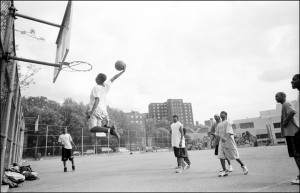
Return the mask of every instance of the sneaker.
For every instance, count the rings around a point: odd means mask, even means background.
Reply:
[[[74,171],[75,170],[75,166],[72,166],[72,170]]]
[[[222,170],[219,174],[219,177],[223,177],[228,176],[228,171],[226,170],[227,171]]]
[[[232,165],[229,165],[228,170],[229,172],[233,172],[233,168]]]
[[[224,169],[220,169],[219,172],[222,172],[223,170]],[[228,168],[227,169],[228,171]]]
[[[295,180],[294,180],[290,182],[294,185],[299,185],[299,175]]]
[[[64,172],[67,172],[67,167],[65,167],[64,170]]]
[[[192,166],[188,164],[187,164],[186,170],[187,169],[188,169]]]
[[[110,126],[110,134],[113,135],[118,139],[120,139],[120,135],[117,131],[117,129],[114,124],[111,128]]]
[[[188,165],[184,160],[183,165],[183,170],[187,169]]]
[[[243,171],[246,176],[248,174],[248,170],[246,166],[244,166],[246,165],[242,166]]]
[[[178,167],[178,170],[177,168],[176,173],[180,173],[183,172],[183,168],[182,167]]]

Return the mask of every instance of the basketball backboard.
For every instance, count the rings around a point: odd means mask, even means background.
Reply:
[[[67,5],[59,32],[56,42],[57,46],[56,52],[56,56],[55,63],[60,65],[60,67],[55,67],[54,70],[54,75],[53,82],[54,84],[62,68],[63,63],[64,63],[69,51],[70,42],[70,38],[72,19],[72,1],[69,0]]]

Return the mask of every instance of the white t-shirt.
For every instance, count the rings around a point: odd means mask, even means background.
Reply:
[[[61,134],[59,137],[58,142],[61,142],[64,146],[65,149],[72,149],[72,145],[71,144],[72,138],[70,134],[66,133],[67,134]]]
[[[231,125],[228,120],[226,120],[221,122],[217,125],[215,134],[220,137],[222,138],[226,138],[226,141],[224,142],[223,143],[221,139],[219,142],[219,145],[222,145],[227,148],[232,149],[236,149],[236,144],[234,138],[234,134],[233,129]],[[231,135],[226,135],[228,134],[233,134]]]
[[[172,147],[175,147],[180,148],[179,146],[179,145],[181,138],[180,127],[183,129],[183,126],[178,120],[175,124],[174,121],[171,125],[172,135]],[[184,148],[185,146],[185,140],[184,135],[182,141],[182,146],[181,148]]]
[[[106,98],[108,92],[109,92],[112,83],[110,80],[106,82],[105,81],[104,86],[100,85],[95,85],[92,90],[90,94],[90,98],[89,109],[90,111],[92,109],[95,102],[95,97],[98,97],[99,99],[99,103],[94,112],[95,115],[100,118],[104,116],[102,115],[107,115]]]

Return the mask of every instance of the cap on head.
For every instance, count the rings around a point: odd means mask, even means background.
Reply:
[[[105,82],[107,78],[108,77],[104,74],[103,73],[99,73],[96,78],[95,80],[97,84],[101,84]]]
[[[221,116],[217,113],[213,116],[218,117],[219,117]]]
[[[173,119],[174,118],[176,117],[178,120],[178,116],[177,115],[173,115]]]

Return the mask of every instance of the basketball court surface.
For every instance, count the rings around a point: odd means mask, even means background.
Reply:
[[[111,191],[116,192],[189,192],[299,192],[299,186],[290,183],[298,174],[294,159],[288,157],[287,146],[283,145],[281,146],[267,146],[247,148],[239,148],[240,156],[242,160],[247,166],[249,170],[249,175],[244,175],[240,166],[236,161],[232,161],[234,171],[230,173],[228,177],[218,177],[218,173],[221,168],[219,161],[213,154],[214,150],[189,151],[189,155],[191,160],[191,168],[179,174],[175,173],[176,161],[173,152],[151,152],[131,155],[127,153],[118,154],[81,156],[75,158],[76,171],[71,171],[71,163],[67,162],[68,170],[67,174],[63,172],[63,165],[59,158],[54,158],[46,160],[34,161],[27,161],[22,165],[31,165],[32,168],[39,173],[40,179],[35,181],[25,181],[23,186],[15,189],[10,189],[10,192],[107,192]]]

